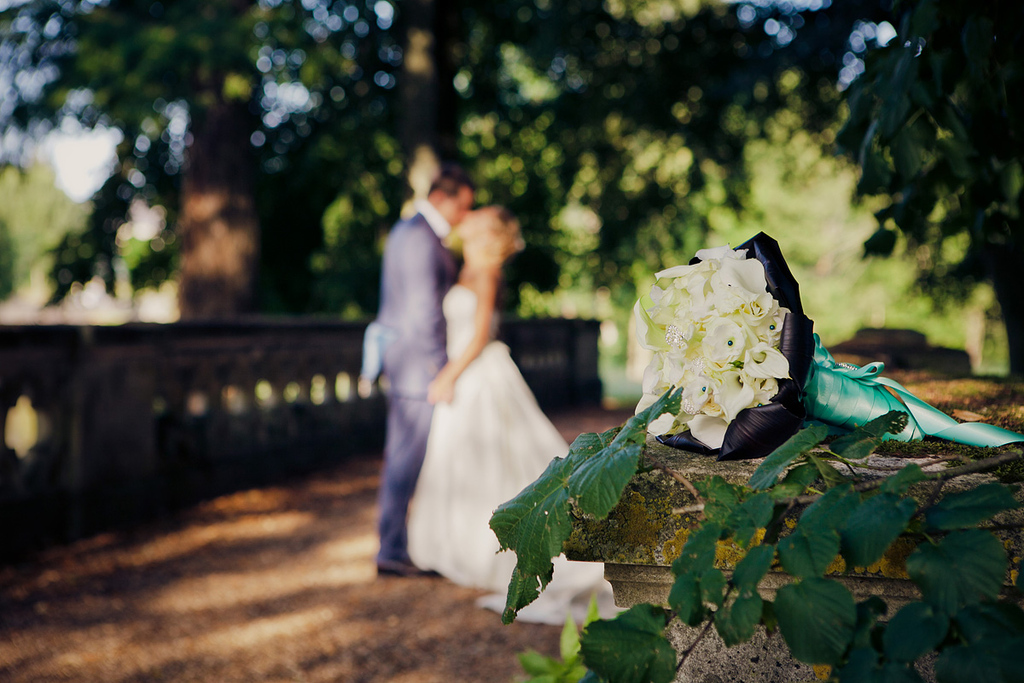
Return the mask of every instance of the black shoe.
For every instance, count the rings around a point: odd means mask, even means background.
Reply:
[[[422,569],[409,562],[382,560],[377,563],[377,572],[378,576],[383,577],[397,576],[398,577],[439,577],[440,575],[435,571]]]

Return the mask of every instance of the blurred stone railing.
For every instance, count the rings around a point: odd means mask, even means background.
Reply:
[[[377,386],[363,395],[356,391],[364,324],[332,321],[259,321],[234,323],[150,325],[134,324],[112,327],[40,326],[0,326],[0,559],[16,557],[24,551],[159,515],[214,495],[271,481],[338,462],[351,455],[379,450],[383,442],[386,403]],[[500,332],[543,408],[554,409],[600,401],[601,388],[597,370],[598,324],[590,320],[505,321]]]

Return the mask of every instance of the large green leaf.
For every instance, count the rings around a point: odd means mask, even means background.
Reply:
[[[997,603],[984,603],[967,606],[955,615],[954,620],[961,635],[970,643],[975,643],[999,638],[1024,636],[1024,612],[1019,605],[1007,601]]]
[[[850,484],[846,484],[829,489],[825,494],[815,501],[804,510],[799,519],[799,526],[808,530],[815,529],[841,531],[845,526],[850,515],[860,504],[861,500]]]
[[[865,567],[877,561],[906,528],[917,509],[915,501],[909,498],[901,499],[894,494],[881,493],[866,501],[851,513],[841,534],[842,552],[845,559],[852,567]]]
[[[885,434],[898,434],[906,427],[908,419],[907,413],[900,411],[892,411],[872,420],[848,434],[838,438],[829,445],[830,451],[848,459],[861,459],[871,454],[882,441]]]
[[[738,590],[754,592],[762,579],[770,568],[774,558],[775,546],[765,544],[753,547],[747,553],[737,564],[733,573],[732,581]]]
[[[828,434],[828,428],[824,425],[815,425],[799,431],[766,457],[751,476],[748,485],[755,490],[764,490],[773,486],[788,466],[801,456],[820,444]]]
[[[925,520],[929,528],[940,530],[948,530],[969,527],[988,520],[994,515],[1002,511],[1019,507],[1009,488],[999,482],[980,485],[972,489],[947,495],[937,504],[925,512]]]
[[[676,613],[679,620],[686,625],[695,626],[701,623],[704,619],[707,611],[703,603],[699,574],[694,571],[689,571],[676,577],[670,590],[668,601],[669,605]]]
[[[949,614],[953,614],[961,607],[978,602],[983,599],[994,599],[998,596],[1006,570],[1007,560],[1005,551],[1001,543],[992,533],[979,530],[954,531],[936,545],[922,544],[907,558],[906,565],[909,576],[918,586],[925,601]]]
[[[547,559],[559,555],[562,543],[570,531],[570,519],[568,513],[568,493],[565,488],[573,463],[568,459],[554,458],[541,476],[512,499],[498,507],[490,519],[490,527],[498,538],[501,549],[514,549],[523,562],[523,552],[539,554],[555,551],[547,555]]]
[[[626,443],[618,447],[616,442],[587,460],[573,472],[568,481],[569,493],[581,511],[601,519],[605,518],[619,501],[626,486],[636,472],[638,462],[642,449],[642,444]]]
[[[911,662],[935,649],[945,638],[949,629],[949,618],[944,612],[936,612],[932,605],[920,602],[912,602],[900,609],[889,622],[883,636],[884,651],[887,659],[903,662]]]
[[[811,577],[796,584],[785,586],[778,591],[774,606],[780,630],[795,659],[811,664],[837,665],[852,639],[857,616],[855,603],[849,591],[836,581]]]
[[[821,577],[840,551],[840,535],[833,529],[812,527],[806,530],[799,524],[794,532],[781,539],[777,544],[779,559],[783,567],[789,573],[800,578]]]
[[[723,533],[723,526],[709,521],[690,534],[679,557],[673,562],[672,571],[677,575],[693,571],[699,574],[711,568],[714,563],[717,544]]]
[[[740,595],[730,604],[718,610],[715,614],[715,627],[727,648],[747,641],[753,636],[756,627],[761,620],[763,601],[757,593],[748,593]]]
[[[1024,637],[991,639],[965,646],[956,646],[944,649],[935,661],[936,680],[940,683],[1018,683],[1024,670]]]
[[[663,633],[669,618],[664,609],[648,604],[641,604],[633,607],[612,620],[594,622],[587,627],[581,639],[581,652],[585,665],[606,681],[618,683],[668,683],[675,678],[676,653]]]

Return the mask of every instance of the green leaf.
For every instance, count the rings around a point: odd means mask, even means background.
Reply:
[[[746,547],[757,530],[766,526],[771,519],[774,506],[774,501],[768,493],[759,493],[748,499],[732,511],[727,520],[727,526],[733,529],[735,542],[741,547]]]
[[[763,603],[761,620],[768,635],[772,635],[777,630],[778,622],[773,603],[764,599]]]
[[[843,683],[921,683],[923,679],[914,669],[904,664],[896,662],[880,662],[879,654],[872,648],[862,647],[851,651],[847,664],[838,670],[839,680]]]
[[[807,457],[816,467],[821,477],[829,488],[848,483],[849,480],[835,469],[828,461],[810,452]]]
[[[572,617],[571,613],[567,613],[565,622],[560,637],[560,653],[563,660],[567,662],[578,655],[580,646],[579,641],[579,633],[576,624]]]
[[[925,512],[925,520],[929,528],[940,530],[948,530],[974,526],[1005,510],[1014,509],[1020,506],[1007,486],[997,483],[988,483],[969,490],[950,494]]]
[[[581,627],[585,628],[590,624],[600,619],[599,607],[597,601],[596,594],[593,594],[588,605],[588,609]]]
[[[837,665],[852,639],[857,616],[853,598],[849,591],[836,581],[818,578],[808,578],[799,583],[785,586],[778,591],[774,607],[780,630],[795,659],[811,664]]]
[[[1007,602],[983,603],[966,607],[955,615],[954,619],[960,633],[968,643],[976,643],[1008,637],[1024,636],[1024,612],[1019,605]]]
[[[690,626],[696,626],[704,620],[706,612],[702,597],[698,573],[690,571],[676,577],[671,588],[668,599],[669,606],[676,612],[678,618],[681,622]]]
[[[691,571],[699,574],[713,567],[718,541],[724,532],[721,525],[712,522],[704,524],[690,534],[680,556],[673,562],[672,570],[677,576]]]
[[[553,573],[553,566],[549,559],[547,572],[526,572],[517,564],[513,571],[510,581],[506,599],[506,605],[502,615],[502,622],[507,625],[513,622],[518,610],[536,600],[542,587],[550,583]]]
[[[911,662],[935,649],[945,638],[949,629],[949,617],[944,613],[935,611],[934,606],[921,602],[912,602],[900,609],[889,622],[883,636],[884,653],[888,659],[903,662]]]
[[[678,414],[681,408],[681,402],[682,388],[674,391],[670,389],[644,410],[630,418],[616,437],[614,442],[643,444],[646,439],[649,424],[665,413]]]
[[[529,651],[524,653],[520,653],[517,657],[521,666],[525,672],[531,676],[535,677],[547,675],[554,673],[560,667],[560,663],[553,658],[541,654],[535,651]]]
[[[1018,683],[1021,679],[1021,672],[1024,668],[1024,638],[1002,638],[964,646],[955,646],[944,649],[936,659],[934,667],[937,681],[941,683]]]
[[[757,590],[757,586],[770,568],[774,558],[775,546],[765,544],[756,546],[750,549],[742,559],[736,565],[732,579],[734,584],[741,593],[745,591],[753,592]]]
[[[840,551],[840,538],[838,533],[832,529],[812,527],[806,530],[799,524],[794,531],[777,543],[779,559],[783,567],[789,573],[800,578],[821,577]]]
[[[886,434],[898,434],[904,430],[908,421],[907,413],[900,411],[891,411],[838,438],[829,445],[831,451],[847,459],[858,460],[868,456],[877,448]]]
[[[767,492],[776,500],[795,497],[804,494],[807,488],[816,481],[818,477],[817,468],[811,463],[803,463],[789,470],[780,482]]]
[[[514,549],[524,570],[537,569],[562,552],[560,547],[571,531],[571,520],[569,514],[569,497],[565,487],[572,465],[568,459],[554,458],[541,476],[511,500],[499,506],[491,518],[490,525],[498,539],[502,549]]]
[[[748,641],[753,635],[756,627],[762,617],[763,601],[757,593],[748,593],[741,595],[730,604],[722,608],[715,613],[715,627],[727,648]]]
[[[603,520],[618,503],[625,487],[636,472],[637,466],[642,449],[642,444],[627,443],[617,448],[618,442],[614,443],[588,459],[571,474],[568,481],[569,493],[581,511]]]
[[[853,489],[849,483],[831,489],[804,510],[799,519],[799,525],[805,529],[818,529],[839,531],[845,527],[848,517],[861,503],[860,496]]]
[[[854,648],[867,647],[872,647],[872,632],[879,618],[885,615],[888,609],[886,603],[877,596],[871,596],[857,604],[857,619],[854,636],[852,642]]]
[[[916,502],[910,498],[901,499],[892,493],[880,493],[861,504],[848,518],[845,528],[841,532],[842,554],[851,567],[865,567],[879,560],[888,548],[906,529],[907,525],[917,510]]]
[[[1015,159],[1006,163],[1000,171],[999,176],[1000,186],[1004,194],[1005,200],[1012,205],[1017,203],[1022,190],[1024,190],[1024,173],[1020,160]]]
[[[925,601],[949,614],[953,614],[961,607],[987,599],[993,600],[998,596],[1005,574],[1007,562],[1005,551],[1000,541],[990,532],[975,530],[954,531],[938,544],[921,544],[906,560],[907,573],[919,588]]]
[[[723,572],[715,567],[703,573],[700,577],[700,589],[701,599],[706,603],[710,603],[720,607],[724,601],[727,585],[727,581]]]
[[[762,462],[751,476],[748,485],[755,490],[764,490],[773,486],[788,466],[798,458],[817,446],[824,440],[828,433],[828,428],[824,425],[814,425],[797,432],[768,456]]]
[[[620,430],[617,428],[599,434],[595,433],[583,433],[578,436],[570,446],[569,453],[569,458],[573,458],[579,461],[587,459],[610,445]]]
[[[845,683],[877,683],[880,659],[879,653],[871,647],[859,647],[851,652],[847,663],[837,671],[840,682]]]
[[[724,523],[728,528],[728,521],[734,510],[740,503],[740,497],[743,491],[739,486],[730,483],[720,476],[716,475],[704,479],[695,483],[695,487],[705,500],[704,514],[707,519],[716,522]]]
[[[878,489],[883,493],[892,493],[898,495],[903,495],[913,485],[929,478],[927,474],[923,472],[919,466],[915,464],[911,464],[904,467],[895,474],[887,478]]]
[[[664,609],[648,604],[641,604],[633,607],[612,620],[595,622],[586,629],[581,641],[581,651],[585,665],[603,679],[620,683],[668,683],[675,678],[676,653],[663,633],[669,617]]]
[[[922,168],[924,161],[924,152],[919,141],[908,129],[904,129],[894,139],[891,147],[896,170],[905,181],[910,181]]]

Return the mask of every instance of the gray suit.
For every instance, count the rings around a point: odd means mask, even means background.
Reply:
[[[380,547],[378,562],[408,562],[406,526],[407,511],[424,458],[433,408],[426,400],[428,386],[446,361],[446,332],[442,306],[442,299],[454,282],[456,274],[454,259],[420,213],[409,219],[398,222],[390,232],[384,252],[381,285],[381,301],[377,321],[387,331],[390,338],[383,355],[383,372],[389,383],[387,428],[383,468],[378,496]]]

